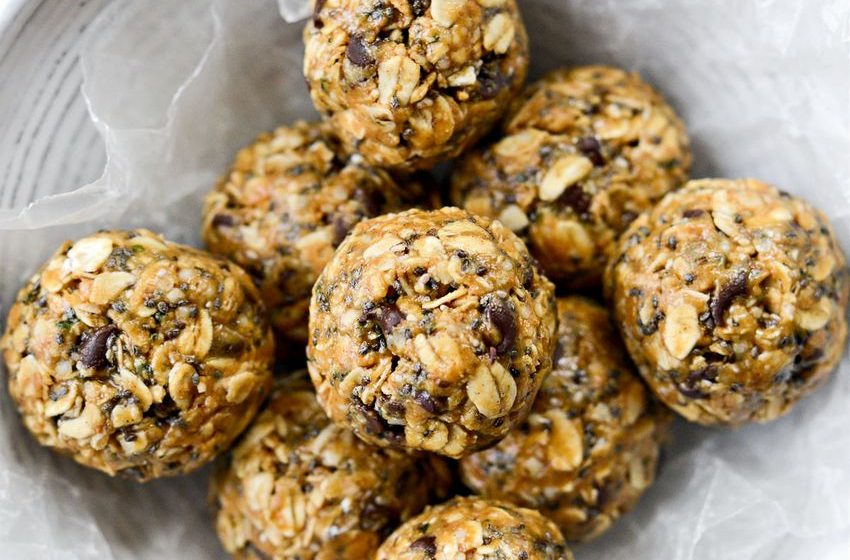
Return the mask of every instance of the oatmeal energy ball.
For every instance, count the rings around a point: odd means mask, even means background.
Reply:
[[[558,300],[559,330],[552,373],[544,381],[529,417],[494,447],[464,458],[461,465],[464,482],[477,493],[538,510],[558,525],[569,541],[583,541],[596,537],[625,511],[631,509],[647,486],[652,483],[659,454],[659,444],[666,431],[670,415],[663,407],[652,402],[639,378],[632,371],[621,343],[604,308],[584,298],[571,297]]]
[[[228,465],[217,473],[212,482],[211,499],[216,509],[216,528],[226,549],[238,558],[249,559],[360,560],[372,557],[383,539],[402,521],[418,513],[433,499],[445,498],[452,481],[451,473],[444,461],[433,455],[417,455],[395,450],[374,448],[363,442],[352,433],[331,423],[318,403],[309,380],[303,375],[279,383],[268,404],[235,449]]]
[[[322,406],[337,423],[352,428],[362,439],[378,445],[424,449],[456,458],[482,448],[503,437],[528,411],[544,377],[550,372],[556,322],[553,285],[542,276],[521,241],[504,226],[453,207],[431,212],[415,210],[360,222],[345,240],[316,283],[311,303],[308,366]]]
[[[703,424],[739,424],[750,421],[767,422],[788,411],[796,401],[822,384],[840,359],[847,333],[846,314],[850,274],[826,217],[807,203],[755,180],[703,180],[689,183],[684,189],[666,196],[653,211],[636,220],[620,240],[618,251],[606,274],[606,288],[627,346],[643,377],[660,399],[688,419]]]
[[[499,559],[547,560],[572,560],[572,556],[556,526],[537,511],[517,507],[506,503],[475,498],[456,498],[443,504],[429,508],[397,529],[380,547],[376,560],[451,560],[468,559],[472,560]]]
[[[505,136],[496,143],[463,157],[452,176],[452,202],[476,214],[497,218],[523,238],[550,278],[567,288],[582,288],[598,284],[618,236],[639,213],[649,209],[659,198],[686,181],[691,161],[689,141],[683,124],[661,96],[637,75],[610,67],[591,66],[553,72],[532,86],[516,101],[504,124]]]
[[[271,382],[270,363],[273,353],[273,341],[257,291],[242,268],[197,250],[169,242],[147,230],[100,232],[73,242],[66,242],[20,291],[9,312],[5,334],[0,342],[6,363],[10,393],[26,425],[40,443],[72,457],[80,463],[113,475],[119,473],[143,480],[193,471],[227,448],[252,419]]]
[[[271,133],[261,135],[255,143],[239,152],[231,168],[207,197],[204,210],[203,237],[210,250],[239,264],[255,279],[270,314],[273,327],[282,338],[298,342],[306,341],[307,316],[312,285],[338,245],[354,224],[363,219],[402,209],[403,204],[402,191],[386,172],[365,165],[358,156],[342,162],[335,154],[339,147],[325,124],[299,122],[290,127],[282,127]],[[417,192],[415,188],[406,190],[411,196]]]
[[[315,107],[330,119],[348,151],[357,151],[373,164],[398,168],[427,168],[442,160],[454,158],[484,135],[501,116],[503,111],[524,82],[528,61],[527,37],[515,0],[315,0],[313,18],[304,31],[305,46],[304,71]]]

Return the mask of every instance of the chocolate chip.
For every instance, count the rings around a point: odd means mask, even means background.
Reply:
[[[478,78],[480,95],[484,99],[491,99],[496,97],[502,89],[506,87],[509,82],[502,72],[499,59],[492,59],[482,65]]]
[[[422,552],[427,555],[433,557],[436,555],[437,548],[436,543],[436,536],[423,536],[412,542],[410,546],[410,550]]]
[[[313,14],[312,18],[313,24],[316,29],[321,29],[324,25],[320,18],[320,14],[325,4],[326,0],[316,0],[315,2]]]
[[[413,13],[417,17],[423,16],[430,6],[432,0],[412,0],[411,4]]]
[[[384,335],[388,336],[392,331],[404,318],[404,316],[395,303],[384,302],[374,307],[367,312],[367,317],[375,321],[380,327]]]
[[[605,162],[604,158],[601,152],[601,145],[597,138],[590,136],[580,138],[575,145],[593,164],[594,166],[599,167],[603,166]]]
[[[677,388],[681,394],[689,398],[699,400],[707,398],[709,395],[700,389],[697,385],[702,381],[708,381],[712,383],[716,381],[717,377],[717,370],[715,366],[708,366],[704,368],[689,374],[685,381],[676,385]]]
[[[403,403],[396,401],[387,401],[381,405],[383,409],[389,416],[397,418],[404,418],[405,412],[405,407]],[[393,358],[397,360],[397,356]]]
[[[578,215],[585,214],[589,208],[591,203],[591,197],[578,185],[572,185],[563,192],[557,200],[557,202],[564,206],[571,208]]]
[[[350,39],[346,51],[346,58],[353,64],[360,67],[369,67],[374,65],[376,61],[370,54],[366,44],[361,35],[353,35]]]
[[[714,294],[709,303],[709,308],[715,324],[722,327],[725,323],[724,315],[736,297],[743,295],[747,293],[747,271],[740,270],[722,287]]]
[[[683,217],[686,218],[695,218],[701,216],[705,213],[704,210],[700,209],[688,209],[683,212]]]
[[[94,330],[88,330],[82,334],[80,347],[81,363],[88,368],[99,369],[105,366],[107,362],[107,352],[109,345],[110,338],[117,335],[121,330],[115,325],[108,325]]]
[[[151,413],[160,421],[168,423],[171,423],[180,417],[180,410],[179,408],[169,395],[165,395],[162,402],[153,404],[150,409]]]
[[[213,218],[211,223],[213,227],[232,227],[235,223],[234,219],[231,215],[225,214],[216,214]]]
[[[597,494],[596,506],[601,509],[605,507],[611,500],[616,494],[616,489],[613,487],[615,483],[609,482],[608,484],[604,484],[598,487]]]
[[[361,401],[358,399],[354,401],[355,410],[361,415],[365,423],[365,427],[367,432],[374,435],[381,435],[384,431],[386,424],[385,420],[379,416],[377,412],[367,406]]]
[[[413,400],[429,413],[434,414],[445,408],[446,402],[445,398],[432,396],[429,392],[422,390],[424,391],[418,391],[414,393]]]
[[[489,327],[485,332],[484,338],[489,343],[496,348],[497,353],[501,355],[513,348],[516,342],[517,334],[517,327],[515,314],[509,303],[503,299],[499,299],[491,298],[485,304],[484,315],[485,327]]]

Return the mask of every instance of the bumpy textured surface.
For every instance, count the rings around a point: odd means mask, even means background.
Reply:
[[[400,189],[387,173],[365,165],[358,156],[343,162],[335,154],[340,148],[325,124],[299,122],[290,127],[282,127],[271,133],[260,135],[256,142],[238,153],[231,168],[208,196],[204,207],[203,236],[210,250],[239,264],[255,279],[270,313],[272,325],[281,337],[300,342],[306,341],[307,316],[312,285],[338,245],[354,224],[363,219],[402,209],[404,201],[418,194],[419,187]]]
[[[431,500],[445,498],[453,479],[445,461],[432,455],[420,455],[369,446],[348,431],[331,423],[318,403],[305,371],[278,384],[268,404],[234,450],[228,465],[215,474],[211,487],[211,500],[216,510],[216,528],[226,549],[237,557],[246,559],[357,560],[371,558],[382,541],[399,523],[420,512]]]
[[[705,424],[739,424],[749,421],[769,421],[788,411],[797,400],[823,383],[840,359],[847,333],[846,314],[850,275],[826,217],[807,203],[755,180],[705,180],[691,182],[687,187],[664,198],[654,210],[635,221],[621,239],[617,255],[607,271],[606,286],[629,351],[649,385],[664,402],[690,420]]]
[[[379,549],[376,560],[486,560],[509,559],[538,560],[572,560],[572,556],[556,526],[536,511],[520,508],[506,503],[475,498],[456,498],[443,504],[429,508],[397,529]]]
[[[252,419],[271,382],[270,363],[273,353],[273,340],[259,296],[249,277],[237,266],[188,247],[170,243],[147,230],[102,232],[63,245],[21,290],[9,314],[2,346],[8,373],[9,389],[27,427],[41,443],[70,456],[80,463],[111,474],[122,473],[142,480],[192,471],[222,452]]]
[[[489,130],[524,83],[528,63],[527,38],[515,0],[316,0],[313,18],[305,30],[304,71],[315,107],[329,118],[349,151],[358,151],[373,164],[407,168],[426,168],[441,160],[457,156]]]
[[[483,448],[505,435],[528,411],[544,377],[550,372],[556,322],[554,288],[540,273],[521,241],[502,225],[454,208],[430,212],[415,210],[360,222],[341,246],[316,283],[311,303],[308,367],[322,404],[334,421],[352,428],[361,438],[379,445],[423,449],[455,457]]]
[[[596,537],[624,512],[632,507],[654,478],[661,443],[671,415],[664,407],[651,401],[641,381],[633,372],[606,310],[592,301],[577,297],[558,299],[559,331],[552,372],[544,381],[529,417],[494,447],[464,458],[461,465],[464,482],[478,494],[538,510],[558,525],[568,540],[583,541]]]
[[[552,72],[516,100],[504,126],[505,137],[492,145],[463,157],[452,178],[452,202],[474,213],[499,219],[526,240],[532,253],[541,261],[548,276],[567,287],[580,288],[599,283],[618,236],[638,214],[650,208],[662,196],[686,181],[692,157],[685,127],[665,100],[638,76],[615,68],[591,66]]]

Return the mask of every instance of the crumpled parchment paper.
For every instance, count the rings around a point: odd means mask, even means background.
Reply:
[[[313,113],[301,73],[301,23],[288,23],[310,14],[306,0],[185,0],[116,0],[101,17],[83,58],[85,84],[82,92],[105,143],[109,163],[99,181],[35,201],[25,207],[0,209],[0,295],[4,314],[20,283],[63,240],[103,227],[147,226],[180,241],[198,244],[201,198],[240,147],[262,131]],[[806,197],[831,215],[844,247],[850,249],[850,69],[848,47],[850,7],[845,0],[520,0],[532,41],[534,75],[559,65],[596,62],[611,63],[639,71],[666,94],[688,122],[697,155],[694,176],[754,176]],[[729,432],[678,424],[657,482],[636,509],[598,542],[577,548],[578,560],[657,559],[674,560],[847,559],[850,528],[850,365],[846,357],[831,383],[778,422]],[[0,557],[6,559],[224,559],[212,528],[205,500],[207,473],[141,485],[91,472],[36,446],[23,429],[4,390],[0,402]]]

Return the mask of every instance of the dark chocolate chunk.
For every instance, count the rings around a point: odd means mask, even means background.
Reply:
[[[429,8],[432,0],[412,0],[411,4],[413,13],[417,17],[422,17]]]
[[[360,414],[364,421],[366,430],[373,435],[381,435],[384,431],[386,424],[385,420],[379,416],[377,412],[358,399],[355,399],[354,404],[355,409],[359,415]]]
[[[404,316],[395,303],[384,302],[374,307],[367,312],[367,317],[375,321],[380,327],[385,336],[389,335],[392,331],[404,318]]]
[[[361,35],[353,35],[350,39],[346,51],[346,58],[353,64],[360,67],[366,67],[373,66],[376,62],[369,52],[368,48]]]
[[[592,198],[578,185],[573,185],[563,191],[558,200],[558,202],[563,205],[570,208],[578,215],[586,213],[590,206]]]
[[[517,334],[517,324],[515,314],[509,303],[503,299],[489,298],[485,304],[484,317],[486,330],[484,336],[485,340],[490,344],[495,347],[497,353],[501,355],[513,348],[516,342]]]
[[[579,150],[584,155],[597,167],[603,166],[605,162],[604,158],[601,152],[602,147],[598,139],[592,136],[581,137],[577,142],[576,146]]]
[[[482,66],[478,76],[479,88],[480,95],[484,99],[491,99],[496,97],[502,89],[508,86],[509,80],[502,72],[499,59],[495,58],[485,62]]]
[[[115,325],[108,325],[97,329],[85,331],[81,336],[80,351],[81,356],[80,360],[85,367],[99,369],[105,366],[107,362],[107,352],[109,345],[110,338],[117,335],[121,330]]]
[[[701,216],[705,213],[704,210],[700,209],[688,209],[683,212],[683,217],[686,218],[695,218]]]
[[[213,218],[211,223],[213,227],[232,227],[235,223],[234,219],[231,215],[225,214],[216,214]]]
[[[709,303],[712,318],[717,326],[723,326],[725,322],[724,316],[735,298],[747,294],[747,271],[740,270],[724,285],[714,294]]]
[[[355,397],[353,401],[353,405],[355,410],[364,420],[366,432],[375,436],[378,436],[386,440],[392,445],[397,446],[404,442],[404,426],[398,425],[391,425],[374,409],[362,402],[359,398]]]
[[[701,390],[698,386],[701,381],[715,382],[717,378],[717,368],[710,365],[698,371],[690,373],[684,382],[675,385],[681,394],[689,398],[698,400],[708,398],[708,394]]]
[[[434,414],[444,409],[446,405],[446,399],[442,397],[434,397],[429,392],[422,390],[424,391],[418,391],[414,393],[413,400],[429,413]]]
[[[326,1],[327,0],[315,0],[314,8],[312,18],[313,24],[316,29],[321,29],[324,25],[320,17],[320,15]]]
[[[436,541],[436,537],[428,535],[419,538],[411,543],[410,550],[422,552],[432,557],[436,555],[437,550]]]

